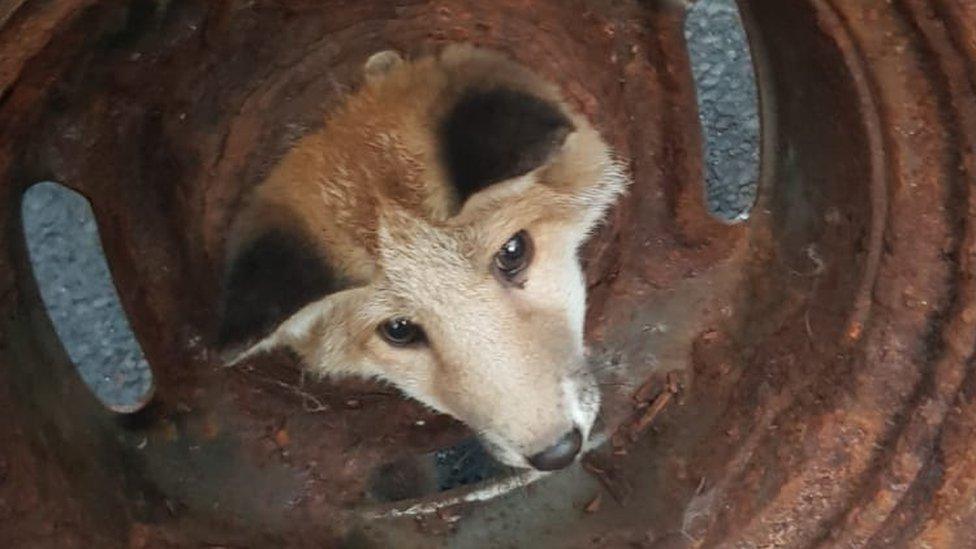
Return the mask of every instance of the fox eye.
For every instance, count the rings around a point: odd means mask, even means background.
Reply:
[[[521,287],[525,282],[524,278],[525,271],[531,261],[533,253],[532,241],[527,232],[523,230],[510,237],[501,247],[494,256],[492,269],[494,273],[500,280]]]
[[[426,340],[425,335],[421,327],[405,317],[395,317],[384,322],[378,327],[378,331],[383,339],[392,346],[402,347],[424,342]]]

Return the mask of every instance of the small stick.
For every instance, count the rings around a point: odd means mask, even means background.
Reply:
[[[602,501],[602,496],[599,492],[586,506],[584,510],[585,512],[590,514],[595,513],[600,510]]]
[[[677,379],[677,375],[673,372],[668,372],[666,377],[667,387],[668,392],[672,394],[677,394],[679,391],[679,384]]]
[[[656,390],[656,383],[654,379],[649,379],[639,387],[632,397],[636,405],[640,406],[650,401],[653,394]]]
[[[639,436],[647,429],[659,413],[667,406],[673,395],[670,391],[666,391],[659,394],[637,421],[632,425],[630,435],[631,441],[636,441]]]

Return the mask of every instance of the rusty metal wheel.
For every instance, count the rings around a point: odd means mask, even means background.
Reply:
[[[748,224],[725,225],[708,217],[702,197],[701,143],[678,3],[627,1],[266,2],[17,0],[0,3],[0,247],[0,441],[0,541],[5,546],[455,546],[976,546],[976,379],[972,368],[976,343],[976,196],[976,4],[968,0],[901,0],[878,2],[741,0],[758,74],[763,123],[762,182],[758,203]],[[607,443],[582,466],[493,498],[522,477],[500,477],[479,486],[377,499],[370,483],[383,468],[465,438],[463,427],[368,384],[303,384],[293,363],[284,355],[232,370],[220,367],[208,348],[223,235],[238,200],[296,135],[308,130],[356,81],[356,69],[369,54],[389,46],[413,54],[466,40],[506,52],[552,79],[630,161],[636,185],[586,252],[590,290],[589,339],[605,377]],[[156,395],[146,407],[131,415],[109,412],[85,387],[56,339],[29,271],[18,214],[22,190],[40,180],[57,180],[90,198],[120,294],[155,376]]]

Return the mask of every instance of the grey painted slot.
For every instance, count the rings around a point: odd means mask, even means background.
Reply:
[[[150,398],[152,390],[152,373],[124,313],[103,252],[94,216],[88,201],[81,195],[57,183],[43,182],[31,186],[24,195],[21,206],[24,231],[34,276],[48,314],[65,349],[85,382],[104,405],[118,412],[130,412],[138,409]]]
[[[759,170],[759,132],[758,99],[751,57],[737,6],[734,0],[700,0],[690,6],[685,23],[685,31],[696,87],[700,119],[704,134],[707,201],[710,211],[719,218],[729,221],[746,220],[755,201]]]

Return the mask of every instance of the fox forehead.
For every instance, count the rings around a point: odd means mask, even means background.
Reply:
[[[395,68],[385,79],[367,85],[329,118],[324,129],[300,140],[259,189],[257,199],[285,203],[310,223],[312,232],[331,236],[341,244],[354,239],[372,251],[382,210],[394,206],[431,221],[444,221],[458,212],[468,198],[492,184],[537,168],[573,127],[557,102],[544,100],[530,92],[552,94],[520,71],[512,76],[513,67],[488,80],[487,75],[464,82],[446,61],[429,58]],[[482,64],[487,71],[500,61],[476,50],[469,53],[469,64]]]

